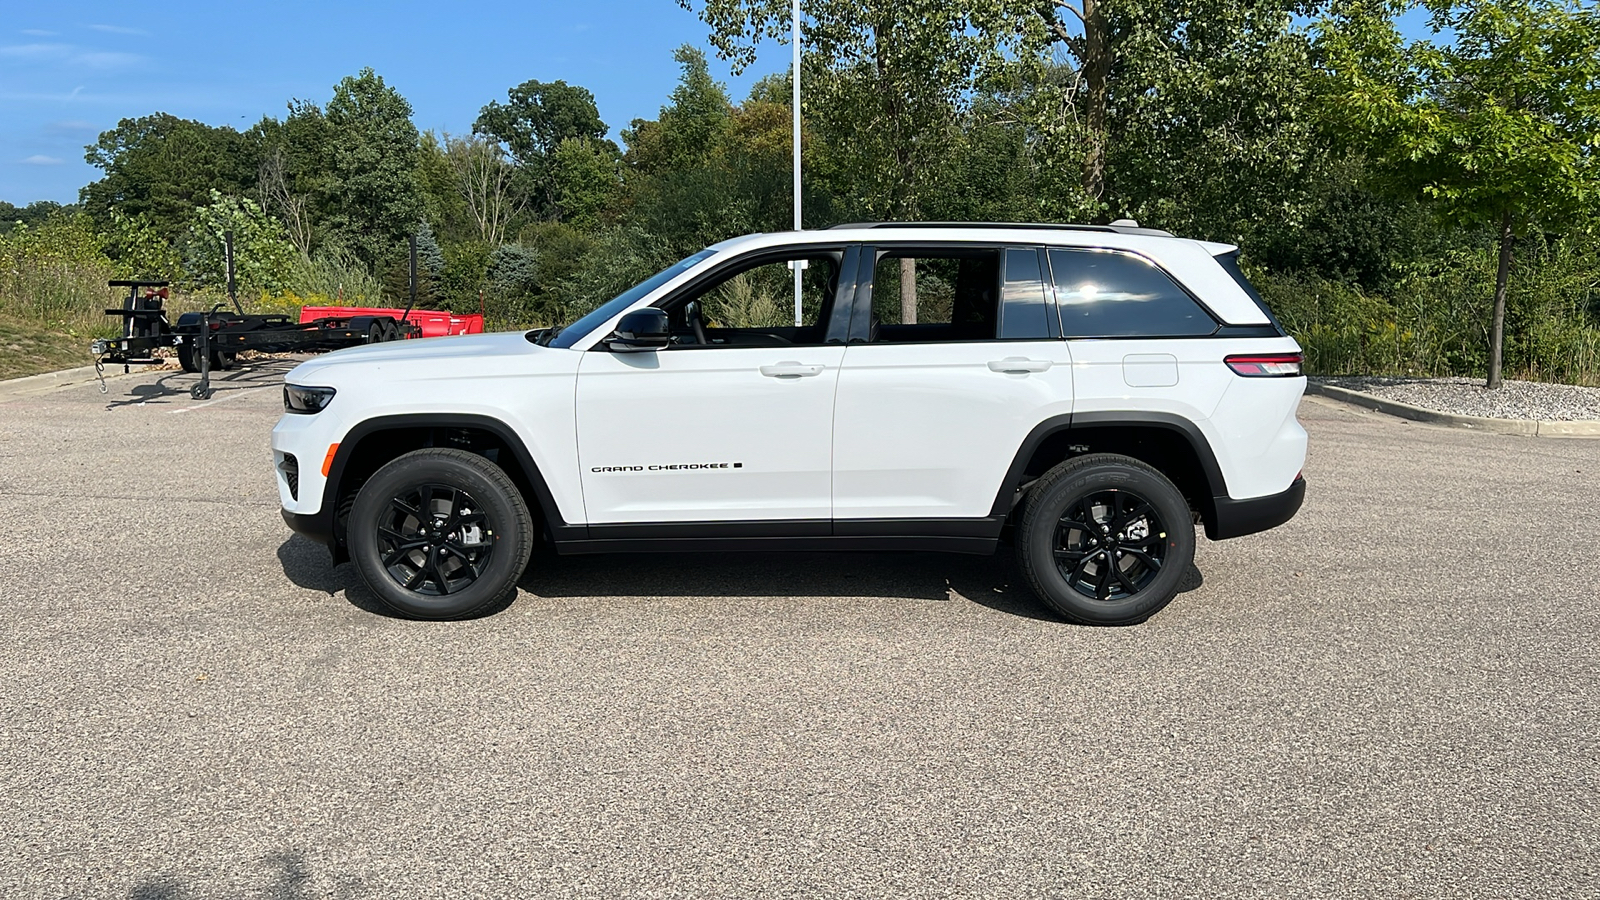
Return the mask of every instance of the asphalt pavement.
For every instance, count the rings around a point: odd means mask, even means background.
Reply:
[[[1297,519],[1272,532],[1198,548],[1205,583],[1141,627],[1088,629],[1057,622],[1023,587],[1006,555],[848,554],[536,557],[518,600],[493,616],[423,624],[385,616],[349,568],[286,530],[278,515],[267,436],[280,411],[281,363],[221,375],[212,401],[191,401],[187,374],[155,373],[16,396],[0,404],[0,584],[7,610],[0,634],[0,890],[3,898],[792,897],[1600,897],[1599,443],[1450,432],[1308,398],[1300,412],[1312,438],[1307,502]]]

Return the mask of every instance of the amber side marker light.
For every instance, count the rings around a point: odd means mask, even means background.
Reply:
[[[340,445],[335,443],[330,445],[321,468],[322,475],[326,478],[329,473],[336,454]]]
[[[1299,377],[1302,373],[1303,354],[1289,354],[1241,355],[1227,356],[1224,361],[1233,372],[1243,377]]]

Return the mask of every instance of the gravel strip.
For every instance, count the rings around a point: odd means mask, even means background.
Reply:
[[[1368,376],[1342,376],[1316,379],[1322,383],[1444,413],[1495,418],[1551,421],[1600,420],[1600,388],[1509,380],[1497,391],[1486,390],[1482,379],[1458,378],[1423,379]]]

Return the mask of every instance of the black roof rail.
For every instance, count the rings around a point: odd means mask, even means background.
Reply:
[[[937,222],[869,222],[847,223],[833,226],[828,230],[849,229],[903,228],[947,228],[952,227],[991,228],[1025,230],[1048,230],[1081,231],[1169,237],[1174,237],[1172,233],[1162,230],[1122,224],[1100,225],[1053,223],[962,222],[941,221]]]

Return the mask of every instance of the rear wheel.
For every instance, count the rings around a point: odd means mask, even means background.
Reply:
[[[384,466],[362,486],[351,509],[346,531],[350,554],[366,584],[385,605],[405,616],[423,619],[447,619],[469,615],[510,598],[529,559],[534,532],[531,518],[519,491],[504,472],[484,457],[458,450],[425,449],[402,455]]]
[[[200,370],[198,347],[187,341],[175,347],[178,362],[182,371],[188,373],[196,373]],[[237,353],[233,351],[220,351],[212,350],[209,355],[209,369],[215,371],[225,371],[233,369],[237,362]]]
[[[1030,490],[1018,525],[1017,550],[1019,565],[1033,590],[1065,619],[1086,624],[1120,625],[1141,623],[1167,605],[1178,592],[1194,559],[1195,533],[1189,508],[1180,491],[1160,472],[1136,459],[1110,454],[1094,454],[1071,459],[1050,470]]]

